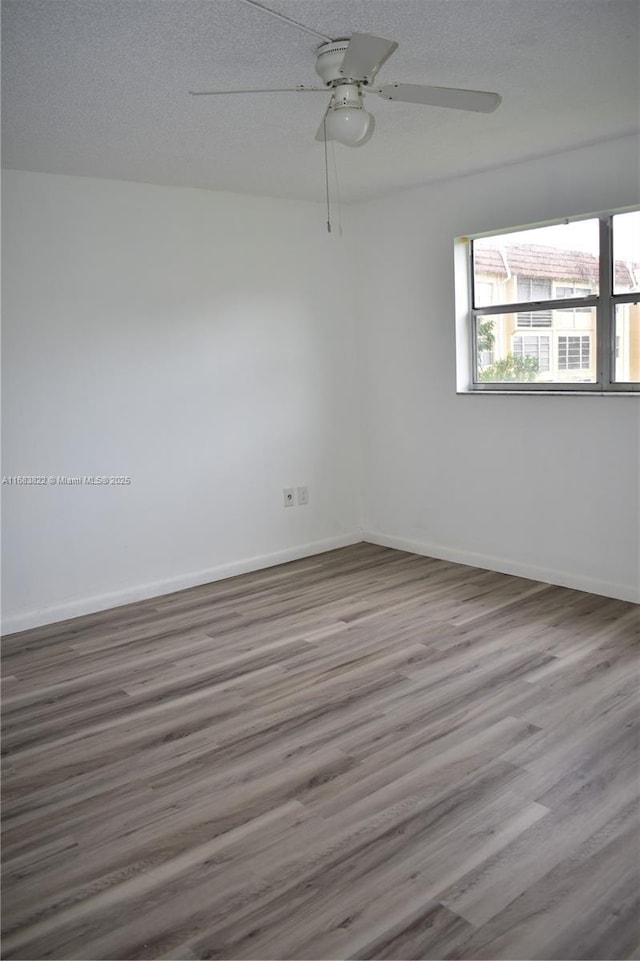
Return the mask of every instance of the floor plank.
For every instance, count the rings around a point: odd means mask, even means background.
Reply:
[[[628,603],[365,544],[6,637],[3,646],[3,945],[5,958],[164,959],[280,958],[621,959],[638,957],[640,873],[638,709],[640,610]]]

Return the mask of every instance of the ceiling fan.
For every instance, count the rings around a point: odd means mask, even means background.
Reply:
[[[323,87],[300,85],[289,88],[241,89],[229,90],[190,90],[192,96],[210,96],[239,94],[331,92],[330,100],[316,134],[316,140],[323,142],[333,140],[348,146],[361,146],[369,141],[374,131],[375,119],[364,107],[364,91],[375,93],[384,99],[477,112],[490,113],[500,105],[502,99],[497,93],[482,91],[406,83],[389,83],[379,87],[372,84],[379,70],[399,46],[397,42],[368,33],[356,32],[346,39],[332,39],[253,0],[239,0],[261,11],[323,40],[322,44],[316,49],[316,71],[323,82]]]

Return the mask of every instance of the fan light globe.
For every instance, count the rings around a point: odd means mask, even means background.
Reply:
[[[329,111],[326,118],[327,137],[348,146],[358,146],[367,140],[372,127],[373,116],[361,107],[345,106],[336,106]]]

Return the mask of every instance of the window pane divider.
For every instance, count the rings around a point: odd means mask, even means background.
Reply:
[[[600,296],[598,304],[596,320],[597,360],[598,381],[602,388],[608,387],[614,382],[615,334],[613,319],[612,291],[614,266],[613,261],[611,221],[611,216],[600,218],[600,238],[599,278]]]
[[[597,307],[599,298],[596,294],[586,297],[539,301],[521,302],[473,308],[472,312],[473,316],[496,314],[507,314],[565,309],[574,309],[578,307]],[[640,299],[639,293],[635,299]]]
[[[636,303],[640,302],[640,289],[639,291],[629,293],[617,294],[613,294],[611,298],[613,304],[622,303]]]

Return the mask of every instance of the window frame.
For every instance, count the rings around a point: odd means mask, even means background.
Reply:
[[[640,303],[640,291],[614,294],[613,217],[618,214],[640,210],[637,206],[548,221],[542,223],[481,233],[460,238],[457,241],[465,244],[466,284],[468,356],[464,359],[470,369],[464,378],[467,384],[464,393],[568,393],[572,394],[633,393],[640,392],[640,383],[615,380],[616,357],[615,353],[616,305],[628,303]],[[599,293],[586,296],[492,305],[475,308],[473,241],[478,238],[497,237],[517,231],[596,219],[599,221]],[[591,383],[577,381],[529,382],[482,382],[478,378],[477,331],[479,322],[489,316],[551,310],[574,310],[595,308],[595,328],[590,346],[591,352],[595,347],[597,364],[595,380]],[[519,332],[551,332],[549,327],[519,327]]]

